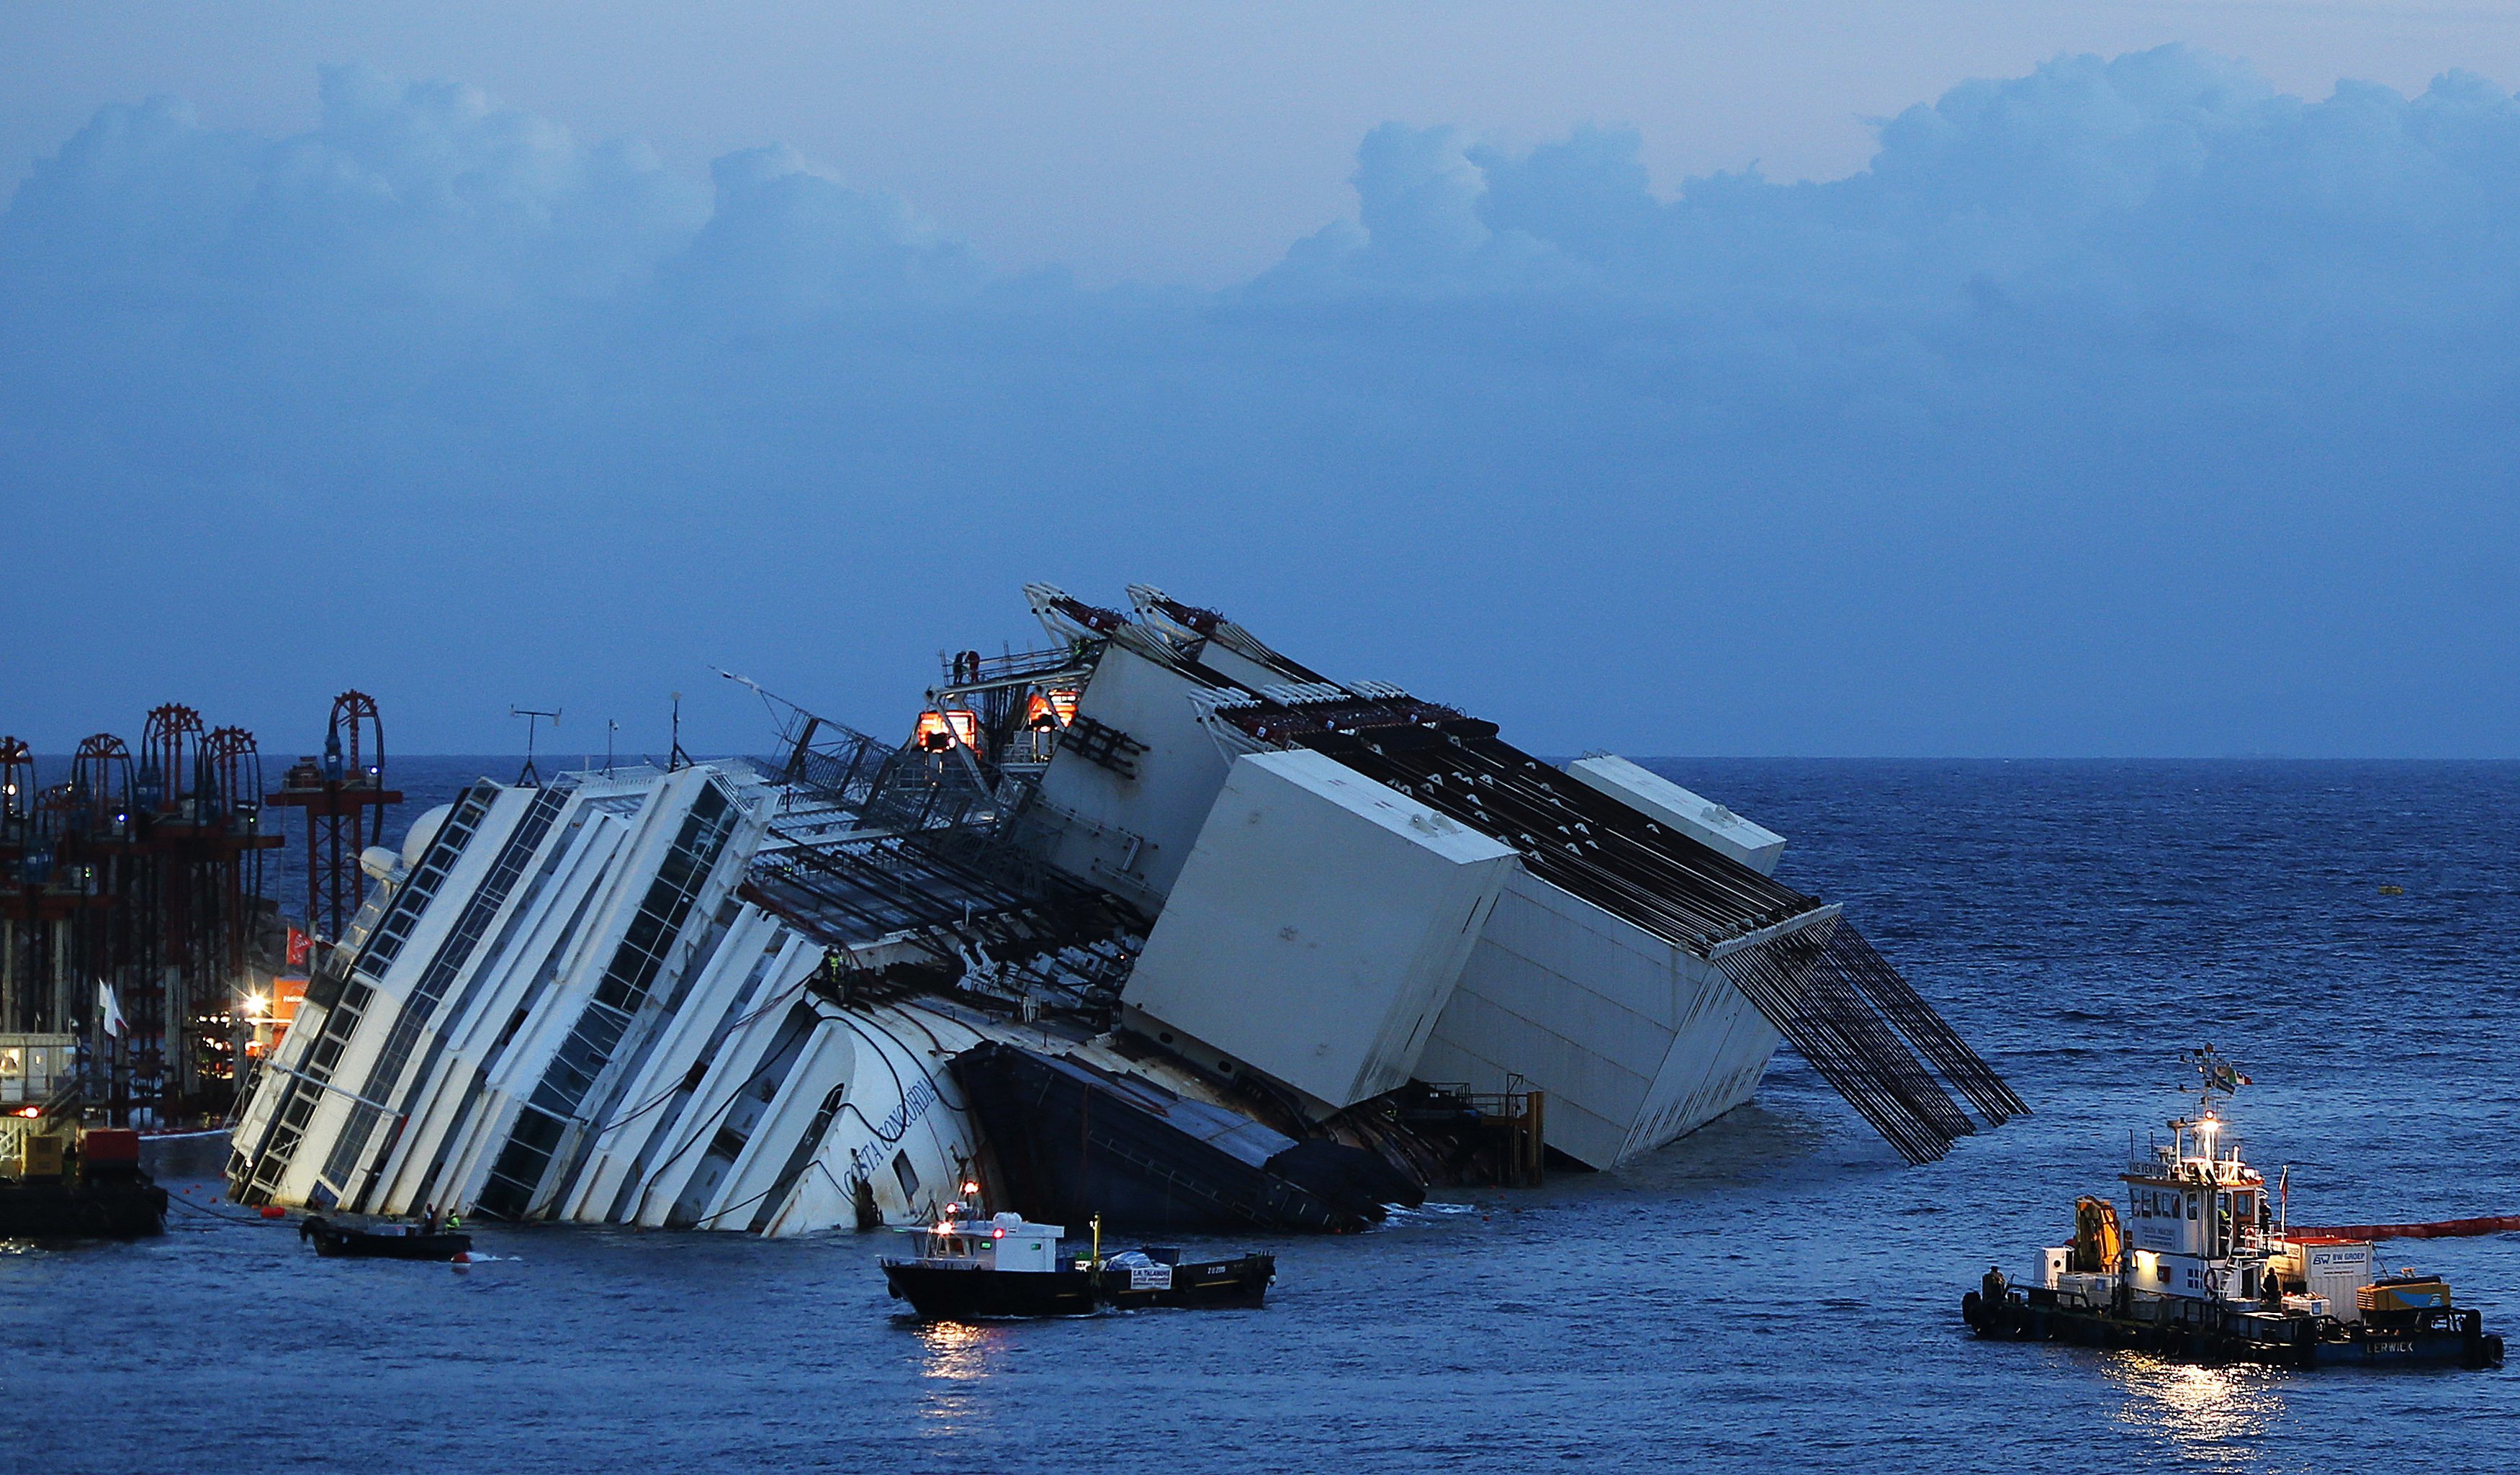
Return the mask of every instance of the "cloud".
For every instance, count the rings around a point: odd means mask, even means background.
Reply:
[[[2415,98],[2352,82],[2316,102],[2278,94],[2234,61],[2173,47],[1966,84],[1885,121],[1869,168],[1823,184],[1722,173],[1656,196],[1631,132],[1594,128],[1519,153],[1453,128],[1377,127],[1358,150],[1355,217],[1325,225],[1252,281],[1217,291],[1078,289],[1059,273],[1005,275],[911,205],[772,147],[725,156],[702,181],[452,86],[330,70],[316,128],[286,139],[205,128],[172,101],[104,109],[0,212],[0,470],[24,557],[0,612],[33,638],[3,724],[70,736],[171,693],[273,723],[349,681],[394,689],[428,746],[497,743],[505,703],[566,688],[579,704],[630,708],[719,660],[876,724],[925,682],[925,651],[1020,630],[1013,585],[1046,576],[1090,592],[1142,576],[1226,605],[1319,662],[1460,697],[1542,747],[1854,752],[2510,752],[2520,700],[2473,674],[2503,658],[2520,605],[2511,478],[2520,273],[2520,105],[2483,79],[2452,73]]]

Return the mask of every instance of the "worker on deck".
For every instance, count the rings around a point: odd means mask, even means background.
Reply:
[[[2008,1296],[2008,1280],[1998,1266],[1991,1265],[1981,1283],[1983,1301],[1990,1305],[2003,1302]]]

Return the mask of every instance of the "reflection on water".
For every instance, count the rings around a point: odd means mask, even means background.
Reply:
[[[919,1401],[919,1431],[923,1438],[958,1440],[980,1433],[990,1420],[985,1382],[1006,1357],[1006,1329],[942,1322],[920,1323],[916,1332],[922,1347],[920,1372],[923,1380]]]
[[[916,1331],[924,1348],[923,1377],[967,1382],[984,1377],[993,1369],[993,1355],[1004,1341],[1005,1329],[965,1324],[948,1321],[921,1322]]]
[[[2287,1374],[2280,1369],[2249,1364],[2215,1367],[2178,1363],[2139,1354],[2127,1354],[2111,1359],[2110,1375],[2128,1394],[2119,1416],[2122,1422],[2159,1436],[2187,1460],[2214,1469],[2268,1469],[2264,1441],[2284,1415]]]

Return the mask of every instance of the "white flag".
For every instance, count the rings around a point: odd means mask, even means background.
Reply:
[[[98,1025],[103,1034],[118,1038],[128,1026],[115,996],[108,983],[101,978],[98,982]]]

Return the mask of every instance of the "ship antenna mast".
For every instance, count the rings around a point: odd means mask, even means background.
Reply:
[[[2214,1112],[2214,1096],[2218,1091],[2227,1096],[2233,1095],[2239,1087],[2250,1084],[2250,1078],[2240,1072],[2210,1044],[2201,1049],[2183,1051],[2182,1060],[2197,1073],[2200,1105],[2194,1122],[2173,1122],[2172,1129],[2182,1132],[2189,1127],[2197,1129],[2206,1156],[2210,1159],[2217,1156],[2215,1138],[2220,1126]]]
[[[540,787],[540,780],[535,760],[535,730],[537,722],[547,720],[555,730],[562,712],[558,709],[527,709],[511,705],[511,717],[524,717],[528,723],[528,744],[524,763],[517,781],[517,787]]]

